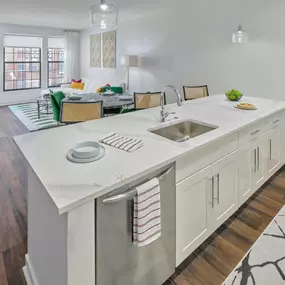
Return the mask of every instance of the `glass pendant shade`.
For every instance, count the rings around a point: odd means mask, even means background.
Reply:
[[[95,5],[90,8],[90,17],[91,25],[94,27],[98,27],[103,30],[106,29],[110,30],[111,29],[115,29],[117,28],[118,18],[118,10],[115,6],[107,4],[106,1],[102,0],[100,4]]]
[[[241,25],[238,26],[238,31],[234,33],[233,32],[232,38],[232,42],[235,43],[247,43],[248,41],[248,36],[247,32],[246,32],[243,30]]]

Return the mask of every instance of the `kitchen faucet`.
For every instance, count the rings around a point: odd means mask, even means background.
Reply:
[[[160,101],[161,107],[161,113],[160,111],[161,116],[160,120],[161,122],[165,122],[165,119],[171,114],[176,114],[173,112],[165,112],[164,108],[165,100],[165,91],[169,89],[173,90],[174,91],[176,95],[177,103],[178,106],[182,106],[182,101],[181,96],[179,92],[176,87],[172,86],[173,85],[168,85],[162,90],[161,95]]]

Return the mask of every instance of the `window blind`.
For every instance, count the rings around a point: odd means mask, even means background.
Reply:
[[[48,48],[64,48],[64,40],[63,38],[55,37],[51,37],[53,38],[48,38]]]
[[[40,37],[34,36],[16,35],[11,35],[7,34],[5,35],[4,36],[4,47],[30,47],[41,48],[42,44],[42,38]]]

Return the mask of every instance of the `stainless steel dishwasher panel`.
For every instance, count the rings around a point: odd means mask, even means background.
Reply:
[[[174,273],[175,269],[176,217],[176,202],[175,169],[174,164],[157,171],[107,195],[96,200],[96,285],[160,285],[169,277]],[[144,247],[140,248],[132,242],[133,199],[127,200],[122,199],[117,202],[105,203],[103,201],[115,196],[123,197],[136,186],[142,184],[155,177],[159,177],[163,172],[164,176],[160,179],[161,197],[162,236],[154,242]]]

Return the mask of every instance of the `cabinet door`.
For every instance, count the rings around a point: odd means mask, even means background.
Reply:
[[[253,182],[254,162],[254,158],[255,144],[250,142],[244,146],[239,150],[239,202],[239,206],[240,206],[254,193],[253,186],[252,180]]]
[[[211,191],[211,186],[212,168],[210,166],[206,168],[178,183],[176,188],[177,194],[176,201],[177,205],[176,210],[176,264],[177,266],[195,250],[211,233],[209,229],[207,214],[207,204],[211,202],[211,196],[209,192]]]
[[[259,137],[255,144],[253,152],[253,160],[254,158],[253,165],[253,170],[252,185],[254,193],[257,190],[265,183],[267,175],[266,176],[267,162],[267,143],[268,135],[266,134],[260,137]]]
[[[209,207],[209,220],[211,220],[212,228],[214,230],[220,226],[224,222],[238,209],[238,151],[236,151],[231,154],[225,157],[213,164],[214,194],[214,207]]]
[[[272,176],[281,166],[281,148],[280,129],[278,128],[274,128],[269,132],[268,137],[268,144],[267,163],[267,170],[268,178]]]
[[[280,141],[281,147],[281,164],[283,165],[285,162],[285,125],[283,122],[280,127],[281,129]]]

